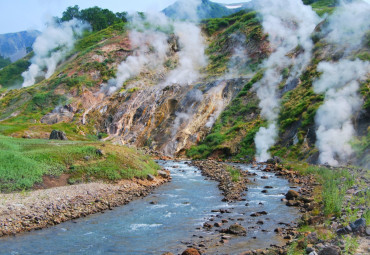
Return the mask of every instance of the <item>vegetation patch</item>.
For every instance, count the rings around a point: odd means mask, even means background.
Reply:
[[[144,178],[149,174],[155,175],[159,166],[147,156],[143,156],[135,150],[129,148],[98,142],[53,141],[51,140],[27,139],[20,139],[3,136],[0,136],[0,192],[8,192],[31,189],[36,184],[42,182],[42,177],[46,175],[57,177],[64,173],[71,174],[70,181],[72,183],[83,181],[103,180],[110,181],[117,181],[121,179]],[[104,152],[102,156],[98,151],[98,149]]]

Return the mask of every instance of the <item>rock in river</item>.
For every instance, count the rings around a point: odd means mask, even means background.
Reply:
[[[298,197],[299,197],[299,193],[297,191],[293,190],[289,190],[286,194],[285,196],[287,200],[292,200]]]
[[[201,254],[197,249],[193,248],[189,248],[185,250],[182,254],[183,255],[201,255]]]
[[[245,228],[242,226],[238,224],[234,224],[230,226],[227,230],[228,233],[240,236],[245,236],[247,232]]]

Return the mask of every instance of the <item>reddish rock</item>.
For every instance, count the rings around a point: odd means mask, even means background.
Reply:
[[[182,254],[183,255],[201,255],[201,254],[197,249],[193,248],[189,248],[185,250]]]
[[[299,197],[299,193],[297,191],[293,190],[289,190],[285,196],[287,200],[292,200],[298,197]]]

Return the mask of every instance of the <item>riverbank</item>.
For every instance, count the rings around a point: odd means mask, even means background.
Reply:
[[[368,254],[370,251],[369,247],[370,242],[369,213],[369,197],[370,171],[365,169],[350,167],[335,167],[311,165],[304,163],[291,163],[281,164],[276,162],[262,167],[264,171],[274,173],[289,180],[289,182],[299,185],[300,189],[297,193],[293,192],[288,192],[283,200],[287,206],[293,206],[298,207],[303,214],[296,227],[287,229],[279,228],[276,232],[281,234],[289,240],[284,248],[285,253],[292,254],[299,254],[322,255],[331,254],[335,255],[346,254]],[[253,251],[244,254],[258,254]]]
[[[242,254],[309,254],[313,255],[336,254],[366,254],[370,251],[367,247],[370,242],[369,234],[369,194],[368,190],[369,184],[369,171],[364,169],[345,167],[337,168],[296,163],[284,164],[274,162],[270,164],[255,164],[254,167],[260,170],[288,180],[291,189],[281,200],[287,207],[296,207],[302,213],[302,217],[293,224],[277,224],[274,232],[286,241],[286,245],[267,249],[247,250]],[[224,196],[228,193],[222,188],[227,187],[232,191],[232,185],[228,185],[229,176],[222,169],[226,164],[210,160],[206,160],[193,163],[202,169],[204,175],[219,182],[219,187]],[[192,246],[204,252],[210,248],[210,243],[215,243],[220,236],[216,236],[212,241],[196,243]],[[221,236],[215,246],[222,246],[230,240],[223,240]],[[213,226],[213,222],[205,222],[205,228]]]
[[[146,196],[150,193],[157,187],[167,182],[171,178],[165,178],[159,175],[156,177],[150,177],[151,180],[136,179],[128,180],[122,180],[115,184],[99,183],[92,183],[58,187],[49,189],[43,189],[25,192],[5,194],[0,194],[0,236],[14,235],[20,233],[44,228],[89,215],[111,209],[115,207],[124,205],[135,199]]]

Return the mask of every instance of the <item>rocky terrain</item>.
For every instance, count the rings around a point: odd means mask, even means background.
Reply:
[[[203,175],[215,181],[219,182],[218,188],[223,192],[224,200],[230,202],[236,201],[240,201],[247,190],[248,190],[247,185],[250,182],[248,178],[248,173],[236,168],[231,169],[238,172],[237,179],[233,179],[232,175],[228,169],[230,170],[231,166],[229,166],[224,163],[213,161],[208,160],[206,161],[192,161],[191,164],[201,169]]]
[[[162,172],[158,177],[148,176],[148,180],[142,180],[138,179],[130,180],[123,180],[116,184],[98,183],[93,183],[73,185],[18,193],[4,194],[0,194],[0,236],[13,235],[23,232],[39,229],[82,217],[114,208],[128,203],[133,200],[147,195],[156,187],[170,180],[169,176],[166,172]]]

